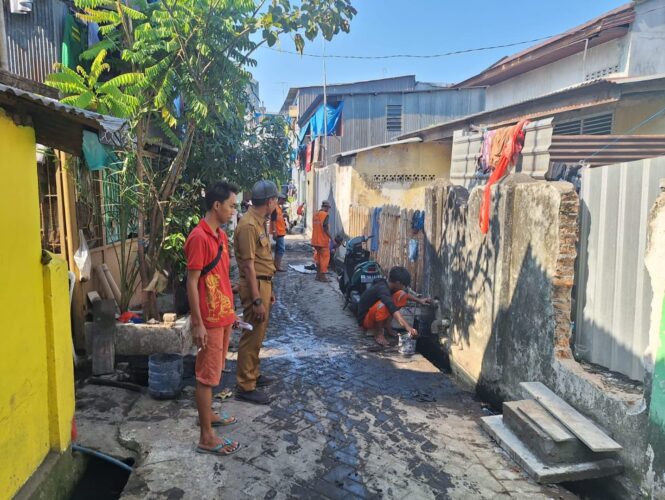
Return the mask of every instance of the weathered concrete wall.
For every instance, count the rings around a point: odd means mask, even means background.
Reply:
[[[323,200],[331,201],[331,225],[333,233],[342,232],[349,233],[349,207],[353,204],[371,207],[394,205],[404,209],[424,210],[426,189],[436,178],[449,178],[451,145],[435,143],[419,143],[391,146],[360,153],[347,165],[333,164],[327,167],[314,169],[315,175],[312,207],[317,210]]]
[[[481,396],[494,403],[523,398],[519,385],[521,381],[541,381],[582,412],[597,422],[625,448],[620,457],[628,470],[613,487],[618,496],[630,497],[648,491],[644,484],[647,414],[642,393],[624,392],[604,376],[586,370],[573,359],[570,347],[571,321],[571,293],[574,281],[579,200],[571,184],[565,183],[546,183],[519,174],[509,176],[492,189],[491,221],[488,235],[481,234],[478,221],[483,188],[477,187],[469,193],[462,187],[443,184],[433,186],[428,192],[427,210],[432,216],[426,227],[428,241],[429,293],[439,296],[451,321],[450,357],[454,373],[478,391]]]
[[[653,294],[649,348],[645,357],[645,364],[648,372],[652,373],[651,395],[649,413],[649,432],[647,452],[648,465],[647,482],[654,498],[665,498],[665,492],[665,263],[665,192],[663,192],[656,201],[650,212],[647,248],[645,261],[650,275]]]
[[[355,159],[351,198],[354,203],[370,207],[386,205],[395,205],[408,209],[424,209],[425,189],[437,178],[449,179],[450,171],[451,145],[436,143],[416,143],[379,148],[357,154]]]
[[[619,135],[623,134],[627,134],[642,122],[653,115],[656,111],[665,107],[665,97],[661,96],[653,96],[649,97],[641,96],[630,97],[624,98],[618,103],[614,112],[613,134]],[[661,115],[631,132],[634,135],[639,135],[662,134],[665,130],[665,116]]]

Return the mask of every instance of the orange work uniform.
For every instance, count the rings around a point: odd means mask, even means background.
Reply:
[[[379,324],[390,318],[391,314],[389,308],[384,303],[379,300],[371,307],[363,320],[362,327],[367,330],[372,330],[376,328],[378,324]],[[406,291],[401,290],[392,294],[392,301],[399,310],[407,305],[407,299],[408,295]]]
[[[330,239],[327,235],[329,215],[327,211],[321,210],[313,216],[313,228],[311,244],[314,248],[314,259],[317,264],[320,273],[324,274],[327,273],[330,257]]]
[[[285,221],[282,208],[278,205],[275,210],[274,218],[272,220],[272,232],[275,237],[281,237],[286,236],[287,232],[286,222]]]

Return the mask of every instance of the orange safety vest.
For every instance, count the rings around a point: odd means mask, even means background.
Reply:
[[[276,208],[276,218],[273,222],[273,228],[274,234],[278,237],[287,235],[287,230],[285,220],[284,220],[282,208],[278,205]]]
[[[322,247],[329,248],[330,239],[325,232],[323,227],[325,221],[329,214],[325,210],[321,210],[314,214],[313,221],[312,238],[311,242],[312,246],[317,247]]]

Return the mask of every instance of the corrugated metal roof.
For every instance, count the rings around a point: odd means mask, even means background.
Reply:
[[[458,119],[439,123],[407,133],[400,135],[399,140],[411,137],[421,137],[425,140],[438,140],[452,137],[455,130],[471,124],[478,125],[482,123],[494,126],[502,124],[515,123],[521,117],[541,117],[547,114],[558,113],[580,108],[603,104],[618,100],[624,88],[635,92],[655,90],[656,86],[665,86],[665,75],[660,74],[648,77],[630,78],[610,78],[580,83],[536,98],[495,109],[471,114]],[[571,104],[562,104],[563,100],[585,99]],[[533,109],[531,113],[525,109]]]
[[[583,24],[515,54],[502,59],[482,72],[456,85],[456,87],[462,87],[484,85],[493,85],[507,79],[564,58],[584,50],[623,36],[628,32],[626,26],[631,24],[635,18],[634,4],[631,2],[598,17]],[[587,40],[587,44],[577,43]]]
[[[85,110],[64,104],[56,100],[6,85],[0,84],[0,107],[7,108],[15,113],[29,115],[32,119],[32,126],[35,130],[39,142],[48,146],[61,149],[79,155],[81,139],[80,134],[84,128],[99,132],[101,142],[118,147],[123,146],[127,127],[126,120]]]
[[[21,76],[43,83],[47,75],[53,72],[53,65],[61,60],[61,50],[63,26],[63,20],[67,10],[66,4],[60,0],[42,0],[34,3],[33,11],[28,14],[11,14],[9,8],[9,2],[2,2],[5,7],[5,20],[8,50],[9,66],[10,71]]]
[[[403,131],[420,129],[425,125],[449,118],[466,115],[470,112],[484,108],[485,89],[476,88],[455,90],[447,89],[423,92],[393,92],[343,95],[344,107],[342,115],[342,135],[329,138],[327,151],[329,159],[344,151],[351,151],[395,141]],[[387,119],[387,108],[389,106],[401,106],[402,131],[389,130]]]
[[[553,135],[549,149],[550,161],[555,162],[575,163],[582,161],[592,166],[597,166],[635,161],[652,157],[665,156],[665,135]]]
[[[336,155],[337,159],[356,155],[356,154],[369,151],[376,149],[390,147],[390,146],[408,144],[419,143],[423,140],[419,138],[409,138],[411,139],[400,140],[376,145],[372,146],[349,151],[343,152]]]
[[[328,94],[353,92],[356,93],[385,92],[384,91],[414,89],[416,86],[416,79],[415,75],[400,76],[380,79],[345,83],[340,83],[330,84],[326,86]],[[302,114],[323,91],[323,85],[313,85],[315,86],[291,87],[279,113],[284,114],[288,112],[288,108],[298,97],[299,112]]]
[[[70,116],[76,117],[81,122],[88,126],[97,130],[102,130],[113,133],[121,132],[127,125],[127,121],[123,119],[86,110],[65,104],[55,99],[42,96],[13,87],[0,84],[0,93],[11,95],[23,100],[32,102]]]

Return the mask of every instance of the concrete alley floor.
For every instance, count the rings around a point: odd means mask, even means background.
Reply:
[[[483,414],[480,402],[419,355],[404,359],[398,353],[371,353],[372,340],[363,336],[350,313],[342,310],[342,298],[333,282],[327,285],[315,282],[312,275],[302,275],[292,270],[276,279],[277,304],[272,313],[270,330],[262,355],[262,371],[280,380],[268,389],[274,399],[270,406],[255,406],[230,399],[214,406],[237,417],[240,423],[226,429],[224,435],[241,442],[243,448],[230,458],[196,454],[193,450],[199,434],[191,387],[175,401],[154,401],[149,396],[120,389],[87,385],[77,389],[77,420],[81,443],[122,458],[133,456],[138,462],[123,495],[123,499],[192,499],[381,498],[396,499],[467,498],[471,499],[518,498],[576,498],[559,487],[542,487],[530,480],[482,431],[477,421]],[[290,263],[308,263],[309,257],[304,245],[292,240],[287,255]],[[225,384],[232,387],[234,374],[227,374]]]

